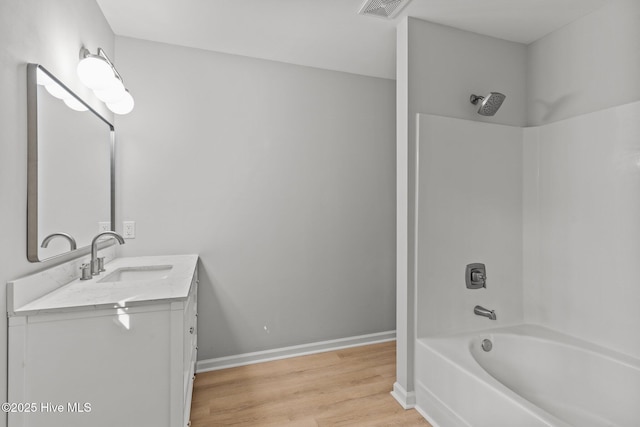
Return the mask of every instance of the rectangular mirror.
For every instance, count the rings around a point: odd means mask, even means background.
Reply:
[[[28,144],[28,202],[27,259],[32,262],[39,262],[76,251],[87,252],[92,238],[99,232],[100,226],[109,230],[115,230],[114,169],[114,126],[68,88],[51,73],[39,64],[27,64]],[[77,244],[76,249],[65,235],[71,236]]]

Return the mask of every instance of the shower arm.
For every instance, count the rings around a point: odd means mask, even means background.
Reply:
[[[478,101],[480,101],[484,100],[485,97],[472,94],[470,97],[470,101],[473,105],[477,105]]]

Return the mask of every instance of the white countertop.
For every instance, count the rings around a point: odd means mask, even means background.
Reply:
[[[105,265],[105,271],[89,280],[84,281],[77,279],[19,307],[15,307],[12,314],[17,316],[51,312],[75,311],[81,309],[95,309],[125,307],[161,302],[179,301],[187,299],[193,276],[197,266],[198,255],[171,255],[169,256],[153,256],[117,258]],[[145,280],[131,280],[120,282],[99,281],[119,268],[150,266],[165,266],[172,265],[165,278]]]

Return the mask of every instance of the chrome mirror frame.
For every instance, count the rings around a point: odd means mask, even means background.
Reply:
[[[110,189],[110,229],[115,231],[115,129],[112,123],[105,118],[65,85],[49,71],[41,65],[30,62],[27,66],[27,141],[28,147],[27,160],[27,259],[31,262],[39,262],[55,259],[61,262],[89,253],[91,249],[89,244],[73,250],[44,259],[40,259],[38,250],[40,246],[38,230],[38,116],[38,72],[42,72],[68,92],[108,127],[110,142],[110,163],[109,167],[110,175],[109,185]],[[110,240],[100,244],[100,247],[112,246],[114,241]]]

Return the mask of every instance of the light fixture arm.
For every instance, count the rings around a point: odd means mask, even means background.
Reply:
[[[98,56],[104,59],[109,65],[112,69],[116,77],[124,84],[124,80],[118,71],[113,63],[107,55],[102,48],[98,47],[96,55],[92,54],[86,47],[82,46],[80,50],[79,56],[81,60],[85,58],[94,56]]]

